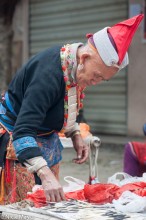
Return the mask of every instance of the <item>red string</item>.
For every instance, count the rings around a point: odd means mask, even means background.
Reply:
[[[16,168],[15,168],[15,164],[14,164],[13,182],[12,182],[12,195],[11,195],[11,198],[10,201],[12,203],[16,202]],[[15,163],[15,162],[14,162]]]
[[[6,159],[6,182],[9,183],[11,182],[11,178],[10,169],[10,160]]]

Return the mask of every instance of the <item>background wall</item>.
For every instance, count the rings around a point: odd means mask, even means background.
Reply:
[[[143,129],[143,124],[146,123],[146,42],[143,41],[143,22],[139,27],[139,28],[132,42],[129,52],[129,57],[130,61],[128,69],[128,135],[137,136],[143,136],[143,132],[142,127]],[[139,1],[134,0],[136,1],[129,1],[130,4],[137,4],[141,3],[141,8],[143,11],[143,5],[144,1]],[[132,5],[129,5],[129,11],[131,6]]]

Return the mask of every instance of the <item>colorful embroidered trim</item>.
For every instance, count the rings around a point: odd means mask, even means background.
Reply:
[[[20,151],[30,147],[38,147],[36,140],[32,137],[28,136],[27,137],[23,137],[18,139],[14,141],[13,142],[14,147],[15,149],[16,155],[17,157]]]
[[[77,55],[72,52],[72,50],[71,46],[72,45],[68,44],[61,48],[60,56],[61,54],[61,60],[62,70],[64,74],[64,80],[66,85],[65,88],[64,106],[64,123],[63,128],[65,129],[66,125],[67,127],[68,113],[68,90],[72,87],[76,87],[77,93],[77,110],[76,112],[78,116],[78,114],[80,109],[83,108],[83,100],[85,96],[84,92],[83,91],[84,89],[78,86],[77,83],[74,83],[73,80],[71,73],[74,67],[75,61],[75,55]]]

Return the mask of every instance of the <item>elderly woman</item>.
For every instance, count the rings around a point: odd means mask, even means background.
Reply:
[[[6,173],[6,181],[2,188],[4,174],[1,178],[1,193],[5,187],[5,202],[8,198],[9,193],[12,189],[12,196],[8,200],[12,202],[24,198],[30,186],[34,184],[33,179],[26,171],[26,166],[30,173],[34,174],[36,184],[41,184],[45,192],[47,200],[53,202],[57,202],[65,199],[63,190],[58,180],[59,162],[61,159],[61,152],[63,148],[60,141],[57,133],[61,131],[65,133],[66,137],[71,137],[75,149],[77,153],[77,157],[74,161],[79,164],[85,162],[88,157],[88,148],[82,139],[76,119],[79,111],[83,106],[84,90],[87,86],[95,85],[101,82],[110,80],[117,72],[128,64],[128,56],[127,51],[133,36],[144,15],[139,15],[120,23],[112,27],[107,27],[93,34],[88,34],[88,39],[87,44],[83,45],[83,43],[66,44],[65,46],[55,46],[39,53],[31,58],[16,74],[9,86],[7,91],[2,98],[1,105],[1,111],[0,120],[3,133],[1,140],[1,145],[2,151],[0,165]],[[17,158],[11,158],[12,151],[11,140],[9,142],[9,147],[7,147],[7,156],[5,153],[7,143],[12,134],[13,140],[13,144]]]

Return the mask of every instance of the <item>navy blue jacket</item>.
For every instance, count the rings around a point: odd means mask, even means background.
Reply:
[[[31,136],[35,138],[37,133],[40,132],[53,130],[60,131],[63,125],[64,119],[64,101],[65,85],[63,76],[63,72],[61,67],[60,52],[60,46],[56,46],[51,48],[50,48],[43,51],[34,56],[17,72],[9,86],[8,91],[10,101],[14,109],[18,116],[14,127],[13,136],[13,140],[27,136]]]

